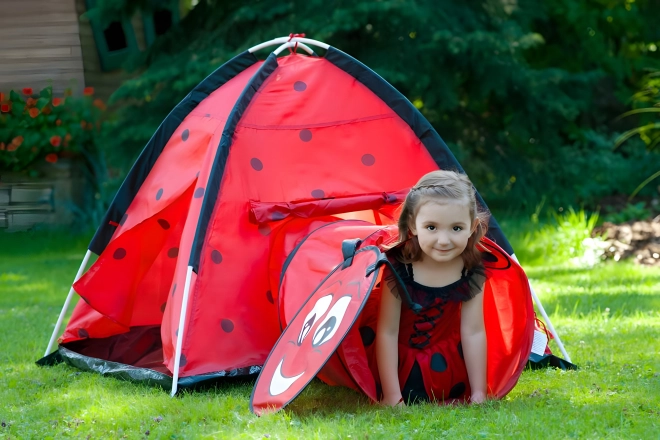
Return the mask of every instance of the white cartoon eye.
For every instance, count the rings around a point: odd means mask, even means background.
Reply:
[[[339,328],[348,306],[353,296],[348,295],[342,297],[336,302],[323,321],[321,322],[316,330],[312,340],[312,346],[315,347],[319,346],[331,339]]]
[[[297,341],[297,345],[300,346],[315,323],[317,319],[323,316],[329,307],[332,300],[332,293],[331,295],[327,295],[318,299],[312,310],[308,314],[305,318],[303,326],[301,330]]]

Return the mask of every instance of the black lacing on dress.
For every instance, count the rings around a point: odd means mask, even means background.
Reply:
[[[469,271],[464,268],[460,279],[446,286],[438,287],[431,287],[415,282],[412,265],[402,263],[395,258],[387,256],[395,273],[387,271],[384,279],[391,291],[397,298],[401,298],[399,288],[405,288],[412,303],[420,305],[420,309],[416,310],[417,318],[413,324],[413,332],[409,338],[410,347],[420,349],[426,347],[430,342],[431,336],[443,314],[445,305],[451,301],[469,301],[481,290],[485,276],[485,270],[483,266],[478,266]]]

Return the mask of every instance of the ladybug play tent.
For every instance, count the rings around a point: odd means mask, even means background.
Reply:
[[[61,312],[41,364],[64,361],[77,367],[172,388],[172,392],[217,378],[258,373],[285,328],[321,282],[346,258],[341,249],[343,240],[360,238],[373,249],[381,249],[395,238],[395,212],[409,189],[423,174],[436,169],[463,171],[439,135],[411,103],[377,74],[345,53],[312,39],[282,37],[257,46],[226,62],[194,88],[162,122],[124,181],[93,238]],[[527,283],[501,302],[490,302],[491,327],[511,330],[499,343],[489,337],[489,348],[500,347],[499,363],[489,361],[489,368],[501,368],[508,379],[494,387],[503,395],[512,387],[529,355],[534,322]],[[494,218],[490,220],[488,242],[502,257],[490,263],[518,267],[512,250]],[[325,379],[331,383],[346,384],[353,372],[338,373],[341,366],[335,355],[325,365]],[[55,351],[51,353],[71,301],[77,292],[80,298]],[[281,45],[262,62],[253,53],[271,45]],[[372,338],[373,328],[358,329],[365,346]],[[317,56],[306,44],[325,49],[324,57]],[[278,58],[280,52],[295,45],[290,54]],[[90,255],[99,257],[87,271]],[[296,54],[297,47],[308,54]]]

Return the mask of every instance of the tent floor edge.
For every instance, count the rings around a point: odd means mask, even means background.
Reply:
[[[578,366],[570,362],[551,354],[542,355],[538,355],[531,352],[526,366],[527,369],[535,370],[552,367],[557,368],[564,370],[577,370]]]
[[[36,361],[36,364],[43,367],[54,366],[60,363],[64,363],[82,371],[99,373],[100,375],[141,384],[160,387],[167,391],[172,387],[172,377],[168,375],[151,369],[138,367],[83,355],[60,345],[57,350]],[[181,377],[178,382],[179,389],[198,390],[220,385],[225,385],[245,383],[253,383],[261,370],[261,366],[256,365],[247,367],[215,372],[193,376]]]

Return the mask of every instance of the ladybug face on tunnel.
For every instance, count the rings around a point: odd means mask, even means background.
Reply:
[[[344,262],[337,266],[311,295],[286,328],[265,363],[253,391],[250,407],[255,414],[279,410],[297,396],[322,368],[335,351],[355,322],[378,278],[380,252],[375,246],[369,246],[356,252],[350,265],[344,268]]]
[[[307,355],[302,359],[298,356],[288,356],[284,353],[280,360],[271,380],[269,390],[271,396],[277,396],[285,392],[310,369],[331,355],[337,344],[330,344],[327,351],[324,346],[336,335],[343,322],[352,299],[353,295],[342,289],[343,291],[325,294],[315,301],[311,309],[305,316],[296,341],[288,341],[288,343],[301,348]],[[331,286],[328,290],[341,287],[341,281]],[[301,360],[306,361],[306,365],[301,365]],[[355,291],[359,292],[359,282]]]

